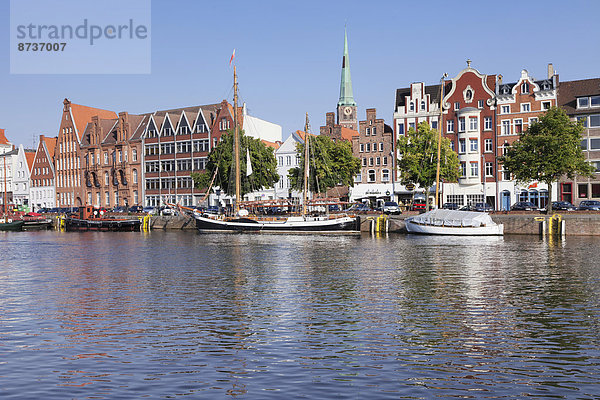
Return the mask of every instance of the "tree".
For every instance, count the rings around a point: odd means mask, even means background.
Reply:
[[[240,168],[242,180],[241,191],[241,196],[258,189],[271,187],[280,179],[276,171],[277,164],[273,148],[267,147],[261,140],[245,136],[243,129],[240,133]],[[226,193],[230,195],[235,194],[235,163],[233,159],[233,146],[234,138],[232,130],[223,135],[220,142],[209,154],[205,172],[191,174],[196,188],[204,189],[208,187],[215,171],[219,167],[213,185],[218,186]],[[246,153],[249,147],[252,170],[252,174],[247,177]]]
[[[436,181],[438,139],[439,135],[438,131],[430,128],[429,123],[422,122],[418,125],[418,129],[410,128],[406,136],[402,136],[398,139],[397,148],[400,157],[397,162],[397,166],[400,173],[400,177],[402,184],[416,184],[426,189],[426,197],[427,207],[429,210],[429,192],[430,188]],[[440,180],[453,182],[457,180],[459,175],[459,165],[458,156],[451,148],[449,139],[442,138],[441,146],[440,169]]]
[[[583,126],[571,120],[563,110],[557,107],[552,107],[540,118],[539,122],[532,124],[499,160],[504,166],[505,170],[511,173],[518,182],[528,182],[535,180],[545,182],[548,186],[548,191],[551,197],[553,182],[564,176],[572,179],[577,174],[585,176],[592,176],[594,169],[585,159],[581,146]],[[547,208],[548,213],[552,213],[552,203],[550,197]]]
[[[332,188],[338,185],[353,186],[354,182],[354,177],[361,171],[360,159],[353,156],[351,143],[347,141],[342,140],[335,142],[328,136],[324,135],[310,136],[309,149],[310,154],[309,161],[309,190],[319,193],[326,192],[327,188]],[[299,166],[289,170],[288,175],[291,187],[297,190],[302,190],[304,183],[303,178],[305,158],[304,153],[305,148],[304,144],[297,143],[297,151],[299,155]]]

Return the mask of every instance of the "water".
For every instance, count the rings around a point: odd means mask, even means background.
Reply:
[[[474,238],[439,238],[395,235],[387,238],[259,235],[202,235],[190,232],[114,233],[0,232],[0,399],[39,399],[224,398],[235,397],[251,399],[312,398],[370,399],[497,398],[584,399],[600,398],[600,270],[597,238],[569,238],[563,243],[545,243],[534,237]]]

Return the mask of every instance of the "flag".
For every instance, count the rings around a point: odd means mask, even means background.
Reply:
[[[538,182],[535,182],[531,184],[528,187],[528,189],[537,188],[537,186]]]
[[[247,160],[246,158],[247,166],[247,170],[246,175],[249,176],[253,173],[250,156],[249,153],[249,149],[247,149]]]
[[[229,63],[231,66],[231,64],[235,57],[235,49],[234,49],[230,59]]]

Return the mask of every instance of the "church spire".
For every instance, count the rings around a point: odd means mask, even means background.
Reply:
[[[356,106],[356,103],[353,97],[352,85],[351,78],[349,60],[348,49],[347,32],[345,28],[344,48],[344,52],[342,62],[342,67],[340,89],[340,95],[338,103],[338,106]]]

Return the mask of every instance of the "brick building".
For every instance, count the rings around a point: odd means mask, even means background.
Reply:
[[[351,200],[363,201],[368,200],[374,205],[380,200],[390,200],[394,198],[393,172],[394,160],[394,138],[393,129],[380,118],[376,117],[376,109],[371,108],[366,110],[366,120],[359,121],[359,134],[352,138],[353,155],[361,159],[361,171],[355,178],[355,183],[351,191]]]
[[[559,87],[558,96],[559,105],[574,120],[580,121],[584,127],[583,139],[581,144],[586,160],[596,167],[596,172],[592,178],[578,176],[573,179],[564,179],[560,180],[559,198],[577,205],[584,200],[600,200],[600,78],[561,82]]]
[[[52,208],[57,206],[56,199],[57,201],[55,181],[55,149],[57,145],[57,137],[47,137],[40,135],[39,143],[35,155],[31,171],[31,185],[30,202],[34,210],[44,207],[47,208]]]

